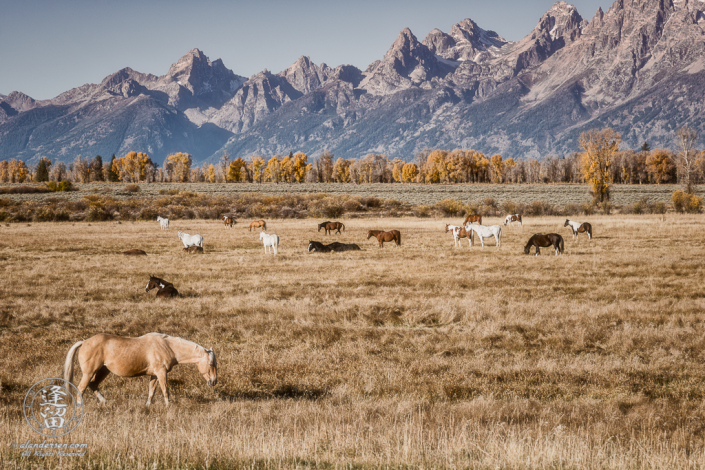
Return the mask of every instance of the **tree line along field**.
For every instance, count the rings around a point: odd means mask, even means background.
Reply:
[[[661,216],[596,216],[590,216],[595,238],[572,241],[562,217],[525,218],[524,227],[504,227],[502,246],[454,248],[451,235],[443,232],[444,224],[460,219],[383,218],[345,220],[344,234],[325,237],[312,219],[270,220],[268,230],[281,236],[280,255],[265,255],[256,232],[248,232],[245,223],[227,231],[218,221],[176,220],[163,232],[157,222],[3,224],[0,228],[0,358],[0,460],[5,468],[350,468],[699,468],[704,466],[705,397],[703,259],[702,215],[668,215],[666,231]],[[169,375],[172,405],[167,409],[158,393],[151,408],[146,408],[147,379],[109,377],[101,388],[109,403],[101,407],[88,392],[84,420],[74,432],[55,441],[88,443],[86,457],[70,460],[23,458],[10,444],[41,440],[23,420],[21,404],[28,387],[41,378],[60,375],[69,346],[98,332],[135,336],[154,331],[182,337],[214,349],[218,358],[218,386],[209,388],[193,366],[179,365]],[[560,232],[567,242],[564,256],[525,256],[522,248],[530,234]],[[150,273],[172,281],[183,297],[164,301],[143,292]],[[308,240],[358,243],[361,252],[307,254]],[[403,246],[378,248],[376,240],[364,240],[368,229],[400,229]],[[204,235],[205,255],[184,255],[176,234],[178,230]],[[126,257],[118,253],[132,247],[146,250],[147,257]],[[484,224],[501,223],[500,217],[485,219]]]
[[[133,185],[139,187],[139,192],[134,193],[123,190],[127,186],[122,183],[79,183],[74,185],[79,191],[33,194],[4,194],[0,196],[17,200],[42,200],[48,197],[59,197],[77,200],[88,194],[103,194],[118,198],[143,197],[159,197],[170,191],[188,191],[217,196],[233,196],[255,192],[267,195],[279,195],[324,193],[334,195],[373,196],[385,199],[393,199],[410,204],[432,204],[448,198],[469,203],[491,198],[499,202],[508,201],[527,204],[537,201],[544,201],[557,205],[591,203],[588,185],[576,184],[458,184],[448,185],[394,184],[379,183],[371,184],[317,183],[266,183],[258,184],[244,183],[234,184],[188,183],[137,183]],[[617,206],[633,204],[641,201],[670,203],[672,193],[681,187],[672,184],[646,185],[613,185],[611,189],[611,202]],[[694,186],[695,195],[705,196],[705,185]],[[2,185],[9,188],[22,185]]]

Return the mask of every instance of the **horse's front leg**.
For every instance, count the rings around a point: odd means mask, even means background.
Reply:
[[[155,392],[158,381],[157,377],[155,376],[150,376],[149,386],[148,391],[148,398],[146,403],[146,407],[151,405],[151,401]]]
[[[157,371],[157,377],[158,381],[163,393],[165,401],[165,405],[168,406],[169,404],[169,396],[167,386],[167,373],[165,369],[160,369],[162,370]]]

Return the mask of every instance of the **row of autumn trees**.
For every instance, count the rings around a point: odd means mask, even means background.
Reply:
[[[610,129],[594,130],[580,134],[580,151],[565,157],[549,157],[542,159],[515,160],[497,155],[488,156],[473,150],[425,150],[417,154],[413,163],[372,153],[360,159],[335,158],[328,150],[312,160],[302,152],[266,157],[259,155],[231,160],[225,153],[216,164],[194,165],[192,156],[185,153],[170,154],[159,168],[146,153],[131,152],[119,158],[114,156],[106,162],[99,156],[89,160],[79,156],[69,164],[44,158],[33,168],[18,160],[0,161],[0,182],[59,181],[65,180],[81,183],[93,181],[130,182],[182,182],[223,183],[227,182],[358,183],[589,183],[600,201],[609,193],[609,185],[616,183],[627,184],[670,183],[683,182],[688,188],[705,180],[705,152],[693,149],[698,136],[692,129],[684,128],[677,131],[677,153],[664,149],[652,149],[645,143],[640,150],[619,150],[620,135]]]

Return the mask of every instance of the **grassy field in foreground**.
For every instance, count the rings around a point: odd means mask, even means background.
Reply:
[[[528,204],[537,201],[544,201],[554,205],[579,204],[589,203],[591,199],[587,185],[571,184],[460,184],[447,185],[408,184],[305,184],[275,183],[253,184],[159,183],[139,184],[140,190],[137,194],[124,191],[126,183],[89,183],[75,185],[80,191],[42,194],[9,194],[0,196],[16,200],[32,200],[41,201],[47,198],[59,197],[77,200],[88,194],[103,194],[118,198],[141,197],[160,197],[159,191],[181,190],[191,191],[214,196],[237,196],[244,193],[257,192],[268,195],[306,195],[316,193],[324,193],[332,195],[373,196],[385,199],[392,199],[411,204],[433,204],[444,199],[455,199],[467,204],[493,198],[499,203],[506,201]],[[683,188],[677,185],[612,185],[611,202],[615,205],[633,204],[643,199],[649,202],[659,202],[670,203],[673,191]],[[695,186],[695,193],[700,196],[705,195],[705,186]]]
[[[521,227],[504,228],[502,246],[455,248],[443,225],[457,220],[399,218],[347,220],[344,235],[324,237],[312,220],[273,220],[270,231],[282,237],[279,256],[265,255],[256,232],[248,232],[244,223],[228,231],[217,221],[178,220],[165,232],[155,222],[10,224],[0,226],[0,423],[0,468],[332,468],[353,464],[360,468],[701,468],[705,466],[704,263],[703,216],[668,216],[666,224],[657,216],[592,216],[595,239],[574,241],[558,217],[534,218]],[[147,379],[109,377],[101,388],[109,403],[101,407],[89,392],[84,420],[72,434],[51,441],[89,444],[85,458],[23,458],[11,443],[42,442],[23,420],[21,403],[28,388],[39,379],[59,375],[69,346],[98,332],[136,336],[155,331],[186,338],[217,351],[219,384],[210,389],[192,366],[177,366],[169,376],[172,405],[167,409],[158,393],[152,408],[146,409]],[[524,256],[522,247],[531,233],[559,232],[566,240],[566,255]],[[166,278],[182,292],[182,298],[161,302],[143,291],[150,273]],[[361,252],[310,254],[305,251],[308,240],[358,242]],[[374,240],[364,240],[367,229],[401,229],[403,247],[378,249]],[[204,235],[206,255],[184,255],[176,230]],[[118,253],[129,248],[144,248],[148,257],[125,257]]]

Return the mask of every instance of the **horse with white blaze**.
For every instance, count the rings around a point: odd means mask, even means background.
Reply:
[[[478,224],[470,223],[465,226],[467,232],[476,233],[481,241],[481,246],[484,247],[484,243],[483,239],[487,237],[494,237],[496,241],[496,246],[499,247],[501,246],[501,234],[502,228],[498,225],[489,226],[485,226]]]
[[[177,236],[187,249],[190,246],[196,246],[203,247],[203,237],[197,234],[195,235],[190,235],[186,233],[179,231]]]
[[[159,216],[158,215],[157,220],[160,224],[160,229],[163,230],[167,230],[169,226],[169,219]]]
[[[274,234],[268,234],[263,231],[261,231],[259,236],[264,245],[265,253],[266,255],[268,252],[268,247],[275,255],[278,254],[279,239],[278,235]]]

